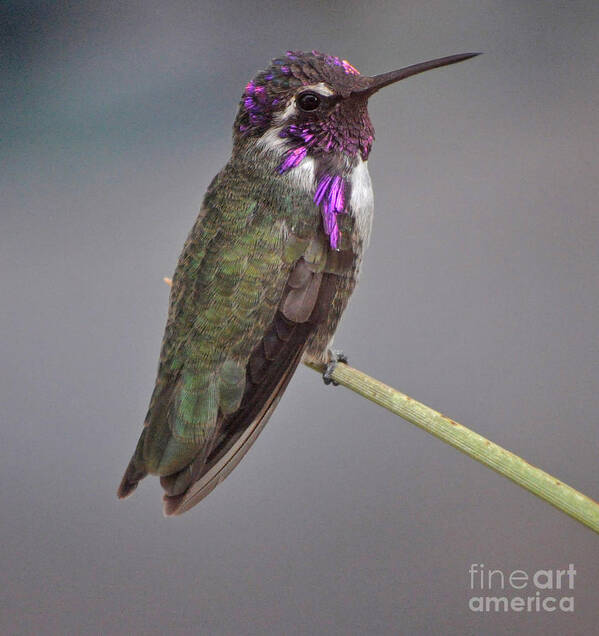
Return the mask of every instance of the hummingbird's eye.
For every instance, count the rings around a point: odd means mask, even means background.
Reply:
[[[301,110],[306,111],[313,111],[317,109],[320,105],[321,99],[319,95],[313,92],[305,92],[297,97],[297,102]]]

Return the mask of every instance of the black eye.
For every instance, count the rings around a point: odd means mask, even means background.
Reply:
[[[301,110],[306,111],[314,111],[319,107],[321,100],[319,95],[313,92],[304,92],[297,98],[297,102]]]

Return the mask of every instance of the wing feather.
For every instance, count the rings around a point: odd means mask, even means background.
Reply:
[[[254,351],[248,363],[248,368],[261,368],[261,374],[249,372],[244,398],[238,411],[223,420],[221,438],[205,462],[195,461],[190,476],[192,481],[184,493],[174,497],[167,494],[164,498],[164,512],[166,516],[182,514],[198,503],[214,489],[240,462],[263,429],[279,401],[300,361],[310,336],[327,314],[337,283],[337,276],[330,274],[319,276],[319,293],[313,301],[307,320],[302,323],[293,323],[282,312],[278,311],[264,338]],[[267,358],[265,343],[278,338],[279,343],[275,354]],[[286,341],[278,337],[279,331],[285,335]]]
[[[353,262],[353,257],[331,256],[326,235],[320,229],[314,237],[314,227],[319,227],[320,215],[314,207],[314,220],[309,220],[310,211],[302,210],[300,200],[291,201],[295,216],[286,220],[280,210],[269,209],[266,199],[259,203],[251,199],[249,185],[239,184],[237,188],[210,188],[203,209],[186,242],[173,281],[157,381],[140,440],[119,488],[119,497],[128,496],[148,473],[159,474],[165,493],[164,511],[166,515],[180,514],[196,504],[233,470],[261,432],[288,384],[314,331],[324,326],[346,262]],[[223,215],[224,206],[239,213]],[[295,224],[296,234],[287,230]]]

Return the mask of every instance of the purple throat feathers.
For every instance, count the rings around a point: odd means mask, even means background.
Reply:
[[[343,178],[337,175],[324,174],[319,177],[314,197],[314,203],[320,207],[323,221],[323,228],[330,241],[331,248],[338,249],[339,242],[341,234],[338,225],[338,215],[347,213],[345,206],[345,182]],[[316,143],[317,137],[306,129],[300,129],[294,124],[279,133],[282,138],[289,137],[302,141],[304,145],[297,146],[289,149],[277,170],[279,174],[283,174],[300,165],[307,155],[308,149]]]

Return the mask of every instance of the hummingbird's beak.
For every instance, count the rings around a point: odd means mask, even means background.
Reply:
[[[392,71],[372,77],[372,81],[367,88],[361,89],[355,92],[370,96],[382,88],[396,82],[425,71],[444,66],[457,63],[471,58],[481,54],[477,52],[458,54],[431,60],[412,65],[398,70]]]

